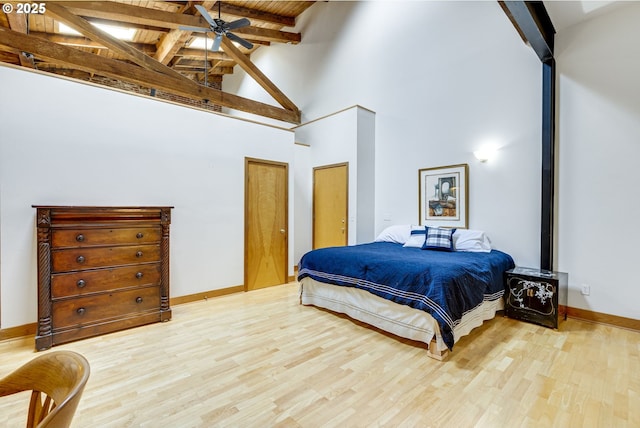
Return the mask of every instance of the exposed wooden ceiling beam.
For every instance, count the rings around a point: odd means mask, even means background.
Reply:
[[[179,49],[175,56],[180,57],[186,57],[205,58],[205,51],[201,49],[183,48]],[[208,51],[206,56],[210,59],[225,60],[230,60],[231,58],[225,53],[221,51],[216,52]]]
[[[245,17],[250,20],[290,27],[295,26],[295,18],[239,6],[226,2],[221,2],[221,13],[228,14],[240,17]],[[98,3],[111,3],[102,1],[68,1],[66,2],[59,2],[69,7],[73,6],[83,10],[92,10],[95,12],[100,12],[104,18],[118,14],[134,12],[139,7],[125,4],[123,8],[122,4],[100,5]],[[216,1],[206,1],[201,3],[206,9],[217,15],[217,10]],[[154,15],[158,22],[162,21],[165,14],[175,14],[172,12],[163,11],[155,9],[154,12],[161,12]],[[145,20],[146,25],[152,25],[149,20]],[[179,24],[182,25],[194,25],[192,24]],[[204,25],[207,23],[202,19]]]
[[[26,14],[8,13],[6,15],[8,20],[9,26],[12,30],[17,31],[21,33],[27,33],[27,23]],[[28,57],[23,54],[18,54],[18,60],[22,66],[31,68],[35,68],[35,64],[32,57]]]
[[[51,42],[63,44],[69,46],[73,46],[90,48],[99,49],[108,49],[107,47],[100,43],[91,40],[81,35],[79,36],[72,35],[54,34],[42,32],[31,31],[29,35],[45,39]]]
[[[185,44],[189,37],[191,37],[192,32],[178,29],[171,29],[169,33],[165,34],[157,45],[157,51],[155,56],[155,59],[164,64],[169,64],[179,49]],[[202,3],[203,7],[208,8],[212,7],[215,1],[206,1]]]
[[[100,43],[91,40],[83,36],[78,36],[58,34],[30,31],[30,35],[45,39],[51,42],[72,46],[83,47],[97,49],[109,49]],[[140,51],[148,55],[154,54],[156,50],[155,45],[151,44],[136,43],[126,42],[131,46]]]
[[[154,57],[155,59],[163,64],[169,64],[177,52],[187,41],[191,36],[191,32],[173,29],[162,37],[161,41],[157,45],[157,51]]]
[[[8,52],[4,52],[0,51],[0,62],[4,62],[6,63],[19,65],[21,63],[20,62],[18,58],[20,54],[18,53]]]
[[[117,60],[105,58],[76,49],[50,42],[46,40],[30,36],[0,27],[0,46],[14,52],[24,51],[33,53],[36,57],[41,58],[88,72],[137,84],[144,87],[153,88],[194,99],[207,100],[212,103],[253,114],[291,123],[298,124],[302,121],[299,110],[293,111],[258,102],[201,85],[188,79],[176,78],[166,74],[146,69]]]
[[[233,15],[239,17],[244,17],[250,20],[255,20],[273,24],[283,25],[281,26],[291,27],[295,26],[295,18],[275,14],[239,6],[226,2],[221,2],[221,13]]]
[[[76,15],[90,17],[107,19],[142,25],[148,25],[178,30],[182,26],[209,28],[208,23],[200,16],[189,15],[163,11],[121,3],[94,1],[89,2],[79,1],[77,2],[55,2],[66,7]],[[250,36],[256,40],[296,44],[300,42],[301,34],[263,28],[245,27],[232,31],[239,35]]]
[[[223,37],[222,40],[221,45],[225,52],[239,64],[243,69],[247,73],[255,80],[281,105],[286,109],[300,114],[297,106],[281,91],[277,87],[273,82],[269,79],[249,60],[247,56],[242,53],[227,37]]]
[[[66,8],[54,2],[50,2],[47,6],[46,14],[55,18],[63,22],[88,37],[92,40],[106,46],[113,51],[124,56],[130,60],[144,68],[162,73],[181,79],[188,79],[179,73],[138,50],[130,46],[126,43],[110,35],[96,27],[86,20],[73,14]]]
[[[92,73],[88,73],[84,71],[75,69],[67,68],[62,68],[57,64],[42,63],[38,63],[38,70],[43,71],[76,79],[84,80],[88,80],[92,77]]]
[[[202,73],[205,71],[204,64],[199,63],[197,64],[179,64],[175,66],[176,69],[184,71],[190,73]],[[233,74],[234,68],[232,67],[208,66],[206,70],[208,75],[216,75]]]
[[[208,74],[211,75],[234,74],[234,67],[219,66],[215,66],[210,69],[208,69]]]
[[[106,19],[93,17],[89,16],[79,15],[88,21],[94,24],[103,24],[113,26],[118,26],[122,28],[132,29],[136,30],[145,31],[166,32],[168,28],[163,27],[125,22],[115,21],[111,19]]]
[[[201,60],[181,59],[173,64],[175,65],[173,66],[180,67],[202,67],[204,66],[205,62]],[[208,59],[207,64],[208,62],[207,68],[211,68],[212,66],[212,61]]]
[[[187,60],[183,59],[174,64],[174,68],[178,70],[188,70],[194,71],[197,69],[201,73],[204,69],[205,63],[201,60]],[[206,68],[209,72],[209,74],[232,74],[234,71],[234,67],[229,65],[230,66],[222,66],[220,61],[208,61]]]
[[[257,46],[256,45],[266,46],[270,46],[271,44],[271,42],[263,40],[251,39],[253,38],[246,37],[242,37],[246,40],[250,42],[254,45],[254,50],[255,50]]]
[[[165,28],[179,29],[180,26],[185,26],[208,27],[207,22],[202,18],[197,16],[181,14],[136,6],[128,4],[102,1],[71,1],[67,2],[56,2],[66,7],[72,12],[78,15],[112,20],[142,25],[148,25]]]
[[[248,36],[256,40],[283,43],[299,44],[301,40],[301,34],[299,33],[287,32],[276,30],[252,27],[244,27],[232,31],[233,33],[242,36]]]

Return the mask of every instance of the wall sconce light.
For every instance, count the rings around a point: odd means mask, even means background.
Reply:
[[[477,159],[481,162],[485,162],[495,157],[496,152],[496,148],[484,148],[473,152],[476,159]]]

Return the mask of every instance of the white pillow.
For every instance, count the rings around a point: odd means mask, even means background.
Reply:
[[[411,231],[411,225],[394,225],[386,228],[376,237],[375,242],[389,242],[403,244],[409,239]]]
[[[490,240],[484,231],[463,229],[457,229],[453,236],[453,243],[455,251],[480,252],[491,252],[491,244]]]
[[[426,230],[425,226],[419,226],[411,225],[411,231],[417,231],[422,233],[412,233],[403,246],[404,247],[414,247],[421,248],[425,244],[426,236]]]

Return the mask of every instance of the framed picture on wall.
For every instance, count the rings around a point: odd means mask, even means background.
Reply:
[[[462,228],[468,228],[468,163],[441,167],[419,169],[419,225]]]

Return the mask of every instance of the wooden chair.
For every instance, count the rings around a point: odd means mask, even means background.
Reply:
[[[80,354],[69,351],[51,351],[35,358],[0,380],[0,397],[26,391],[32,390],[26,428],[63,427],[68,427],[73,417],[90,373],[90,367],[88,361]]]

